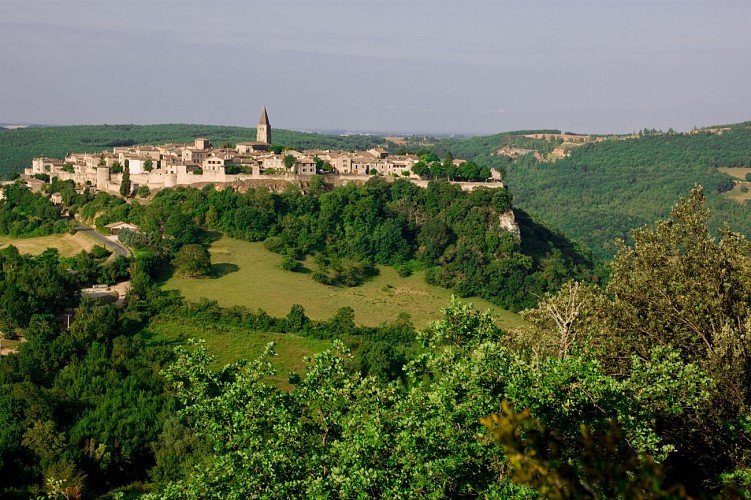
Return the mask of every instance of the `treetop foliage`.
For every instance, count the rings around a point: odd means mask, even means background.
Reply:
[[[60,218],[60,210],[48,198],[41,194],[33,193],[23,184],[17,182],[3,187],[4,198],[0,202],[0,235],[8,235],[14,237],[21,237],[42,236],[50,234],[68,232],[72,226],[69,222]]]
[[[62,193],[68,207],[101,227],[118,219],[135,223],[140,230],[120,233],[137,257],[110,260],[102,247],[65,259],[52,249],[32,258],[10,246],[0,250],[0,329],[6,337],[23,336],[16,355],[0,356],[0,490],[6,496],[98,496],[130,484],[131,491],[149,489],[153,498],[344,497],[630,497],[742,496],[751,487],[751,368],[748,342],[751,325],[751,244],[726,227],[714,234],[709,208],[716,189],[695,187],[664,219],[635,230],[617,245],[608,280],[600,281],[590,256],[565,237],[536,223],[524,210],[513,210],[522,239],[501,226],[500,217],[510,214],[512,197],[507,189],[464,191],[440,181],[421,189],[408,182],[373,178],[364,185],[332,188],[317,179],[303,192],[293,187],[282,193],[184,188],[159,192],[147,204],[106,194],[76,193],[70,184],[52,180],[47,189]],[[214,302],[187,303],[174,293],[160,290],[154,278],[170,261],[184,269],[208,271],[205,228],[264,243],[294,271],[315,264],[311,277],[338,286],[355,285],[382,264],[404,270],[425,269],[427,279],[467,295],[480,294],[508,307],[524,308],[532,330],[505,332],[455,297],[432,326],[416,334],[407,317],[373,329],[356,326],[352,309],[342,308],[327,322],[311,321],[299,303],[280,319],[247,308],[221,308]],[[289,388],[272,385],[274,346],[270,344],[258,358],[217,368],[203,344],[164,345],[144,326],[178,318],[191,327],[205,327],[231,335],[264,331],[332,339],[332,348],[306,358],[304,372],[289,374]],[[6,187],[7,199],[0,203],[0,220],[17,235],[52,230],[59,212],[44,198],[17,184]],[[75,292],[85,285],[128,277],[132,283],[124,305],[117,307],[82,298]],[[648,131],[641,144],[652,144],[652,158],[671,163],[670,140],[683,145],[681,134],[655,135]],[[588,163],[599,147],[591,144],[560,163],[583,177],[603,164]],[[510,168],[558,168],[523,157],[513,161],[493,160]],[[743,144],[745,129],[722,134]],[[716,154],[725,159],[744,159],[740,150]],[[647,157],[633,161],[646,169]]]
[[[700,383],[690,391],[702,396],[691,403],[693,415],[689,420],[677,420],[665,414],[663,424],[671,446],[664,462],[668,476],[682,470],[682,483],[701,489],[701,481],[717,481],[723,471],[735,471],[726,477],[743,481],[750,464],[751,456],[745,442],[751,429],[749,422],[749,339],[751,291],[751,244],[740,235],[725,228],[719,238],[712,237],[707,226],[709,216],[702,189],[696,186],[687,197],[675,206],[669,218],[634,231],[632,245],[622,244],[612,263],[612,272],[606,288],[570,286],[541,300],[539,309],[529,315],[538,328],[535,343],[552,355],[558,346],[567,345],[568,349],[558,349],[556,355],[566,357],[568,352],[590,351],[606,372],[620,377],[629,372],[638,377],[641,397],[670,412],[674,411],[674,396],[689,394],[674,384],[693,380]],[[656,349],[671,353],[663,363],[686,365],[679,369],[666,366],[648,376],[642,361],[654,355]],[[663,377],[670,371],[676,377],[672,383]],[[661,395],[653,393],[658,387],[667,392]]]
[[[252,208],[256,217],[268,214],[276,251],[299,250],[301,240],[333,260],[338,244],[316,239],[315,225],[294,226],[296,210],[314,214],[343,239],[369,241],[352,224],[374,235],[388,219],[412,220],[417,235],[432,220],[431,246],[457,244],[461,237],[487,243],[489,225],[510,200],[499,192],[460,193],[444,182],[421,191],[410,184],[373,181],[364,186],[305,194],[180,189],[156,196],[150,205],[111,203],[107,197],[94,198],[100,224],[115,218],[137,222],[143,233],[123,232],[138,251],[127,267],[132,287],[122,308],[79,299],[72,291],[110,266],[102,249],[64,260],[51,250],[37,257],[21,256],[13,246],[0,251],[0,293],[4,326],[22,332],[26,340],[15,355],[0,357],[0,460],[2,493],[23,495],[93,496],[148,480],[152,498],[233,497],[510,497],[677,497],[713,494],[739,495],[748,485],[750,462],[748,327],[751,253],[746,239],[725,229],[718,239],[709,233],[702,189],[697,188],[674,208],[670,218],[634,232],[633,243],[620,246],[607,284],[570,282],[556,292],[543,293],[537,308],[526,313],[535,329],[529,333],[501,331],[488,316],[454,298],[434,325],[416,335],[406,318],[372,330],[355,326],[352,310],[342,309],[327,322],[313,322],[298,304],[283,319],[242,308],[223,309],[213,302],[185,303],[175,293],[161,292],[153,279],[162,263],[200,242],[199,222],[212,227],[235,223],[236,210]],[[290,390],[272,385],[274,345],[257,358],[217,368],[203,345],[189,342],[176,348],[151,341],[145,324],[171,318],[237,335],[260,330],[332,338],[332,348],[308,357],[303,373],[290,374]],[[563,280],[559,263],[542,269]],[[540,241],[541,259],[557,260]],[[74,316],[69,329],[60,312]],[[474,256],[490,248],[478,245]]]
[[[498,169],[515,194],[516,206],[533,214],[549,226],[560,230],[568,237],[587,245],[599,257],[612,258],[616,250],[615,240],[629,240],[631,230],[666,216],[675,199],[689,191],[695,183],[706,186],[707,205],[711,208],[710,228],[717,230],[726,222],[743,234],[751,235],[746,206],[719,195],[733,188],[735,180],[718,169],[722,167],[751,167],[751,126],[743,124],[711,128],[728,128],[721,133],[709,130],[684,133],[649,131],[634,137],[616,136],[566,147],[571,155],[558,159],[544,159],[553,149],[562,145],[562,140],[553,140],[551,135],[560,131],[523,131],[458,139],[437,139],[430,144],[431,152],[438,158],[446,153]],[[497,153],[506,146],[531,151],[513,158]],[[416,151],[427,146],[421,143],[409,144],[403,149]],[[533,134],[552,134],[543,140],[524,136]],[[534,150],[543,157],[538,160],[532,155]]]
[[[735,128],[725,133],[663,134],[632,139],[589,143],[571,150],[571,156],[554,162],[539,162],[522,157],[508,166],[506,179],[513,190],[517,206],[536,214],[543,220],[564,232],[568,236],[586,244],[601,256],[612,256],[617,248],[614,243],[618,239],[629,240],[631,230],[667,215],[674,200],[689,191],[696,184],[704,185],[707,206],[711,209],[710,228],[716,230],[726,223],[745,235],[751,235],[746,206],[719,195],[732,187],[732,179],[718,167],[751,167],[751,128]]]
[[[96,220],[98,227],[119,220],[131,222],[140,227],[141,235],[128,237],[135,246],[197,243],[199,227],[215,230],[236,238],[252,241],[264,241],[269,250],[283,254],[286,269],[295,270],[301,268],[292,261],[306,255],[314,255],[313,279],[330,285],[357,286],[376,272],[376,263],[401,268],[425,268],[428,282],[456,290],[462,296],[481,296],[508,308],[518,309],[535,303],[535,295],[556,289],[564,281],[571,278],[594,279],[593,262],[586,253],[561,236],[545,230],[524,214],[519,214],[521,239],[502,224],[502,216],[511,210],[511,194],[505,189],[478,188],[468,194],[451,183],[436,182],[423,189],[403,179],[390,183],[375,177],[363,185],[350,184],[332,189],[311,190],[308,194],[291,188],[280,194],[253,188],[246,191],[182,188],[159,191],[148,205],[110,203],[104,199],[95,201],[97,206],[106,207]],[[171,238],[164,242],[160,240],[162,234]],[[84,215],[94,212],[86,206]]]

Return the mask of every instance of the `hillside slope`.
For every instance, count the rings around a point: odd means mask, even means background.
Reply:
[[[712,214],[711,226],[716,229],[726,223],[746,235],[751,235],[751,221],[747,207],[725,197],[722,193],[732,187],[730,176],[718,169],[724,167],[751,167],[751,130],[747,123],[733,126],[721,134],[711,131],[682,134],[655,134],[631,138],[617,138],[578,145],[570,149],[570,156],[559,160],[536,159],[530,154],[512,158],[496,154],[499,148],[508,144],[534,149],[544,155],[555,142],[551,142],[541,148],[537,145],[547,143],[525,137],[525,133],[511,133],[492,136],[439,142],[434,147],[440,151],[451,151],[455,157],[471,158],[484,163],[503,167],[507,174],[506,178],[514,195],[514,205],[523,208],[573,238],[586,244],[601,256],[612,256],[615,238],[628,238],[630,230],[666,216],[670,208],[681,196],[685,197],[696,183],[703,185]]]

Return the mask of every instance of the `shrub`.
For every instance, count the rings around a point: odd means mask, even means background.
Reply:
[[[319,271],[314,271],[311,276],[313,280],[319,283],[326,285],[330,285],[331,281],[329,277],[323,272]]]
[[[718,193],[722,193],[727,192],[732,190],[734,186],[734,181],[729,178],[724,180],[717,185],[716,189]]]
[[[399,276],[404,278],[408,277],[412,275],[412,270],[409,266],[405,265],[403,265],[396,268],[397,272]]]
[[[298,262],[291,256],[286,255],[282,257],[281,264],[281,268],[286,271],[290,271],[294,272],[298,267]]]
[[[113,253],[102,245],[95,245],[90,252],[91,256],[96,259],[103,259],[108,257]]]
[[[286,331],[292,333],[302,333],[307,327],[310,321],[307,317],[303,306],[299,304],[294,304],[291,308],[286,318]]]
[[[285,247],[284,241],[281,237],[273,236],[266,239],[263,244],[265,248],[269,251],[276,253],[282,253]]]
[[[211,270],[211,263],[209,251],[204,246],[197,244],[187,244],[180,248],[172,262],[175,267],[178,274],[185,277],[192,278],[207,276]]]

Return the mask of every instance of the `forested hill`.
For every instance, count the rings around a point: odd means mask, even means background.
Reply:
[[[566,236],[585,243],[600,257],[612,256],[614,239],[629,237],[630,230],[667,215],[670,207],[696,184],[706,187],[707,204],[712,212],[711,227],[717,229],[725,223],[747,236],[751,235],[751,219],[746,206],[728,198],[725,192],[733,187],[732,178],[720,171],[721,167],[751,167],[751,127],[745,123],[687,133],[666,133],[646,131],[633,136],[607,137],[577,136],[564,140],[559,130],[525,130],[480,137],[412,142],[395,150],[431,150],[442,158],[449,151],[452,156],[503,169],[514,196],[514,205],[531,213],[542,222],[563,231]],[[207,137],[216,145],[254,140],[255,128],[173,124],[169,125],[120,125],[74,126],[0,130],[0,177],[7,178],[27,167],[34,156],[62,157],[69,152],[94,152],[131,144],[186,143],[198,137]],[[296,148],[365,149],[384,144],[384,138],[373,136],[339,136],[274,130],[274,143]],[[560,151],[569,151],[571,156],[560,158]],[[744,185],[742,181],[733,193],[739,194]]]
[[[189,143],[199,137],[209,138],[217,147],[223,144],[256,140],[256,128],[204,125],[167,124],[163,125],[95,125],[30,128],[9,130],[0,129],[0,177],[7,178],[29,166],[33,157],[42,156],[60,158],[71,152],[98,152],[120,146],[139,144]],[[274,129],[274,143],[295,148],[307,149],[311,148],[334,149],[366,149],[383,144],[384,138],[364,135],[339,136]]]
[[[503,168],[514,196],[514,204],[536,215],[543,221],[561,230],[568,236],[585,243],[601,256],[612,255],[614,238],[628,238],[630,230],[666,216],[673,204],[696,184],[704,186],[712,216],[710,226],[716,229],[726,223],[747,236],[751,235],[751,220],[747,206],[730,199],[723,193],[733,187],[732,178],[718,169],[722,167],[751,167],[751,127],[745,123],[731,126],[721,134],[706,129],[686,134],[652,132],[628,138],[622,137],[570,147],[570,157],[554,160],[546,157],[552,147],[562,145],[560,140],[547,141],[530,139],[527,131],[499,135],[437,142],[433,147],[439,155],[449,150],[456,157],[472,159]],[[538,161],[531,153],[513,158],[494,153],[506,145],[538,151],[543,156]],[[744,182],[739,181],[736,192],[743,188]]]

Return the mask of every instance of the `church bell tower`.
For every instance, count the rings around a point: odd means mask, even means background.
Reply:
[[[265,105],[264,104],[257,128],[257,136],[256,141],[264,143],[271,144],[271,125],[270,125]]]

